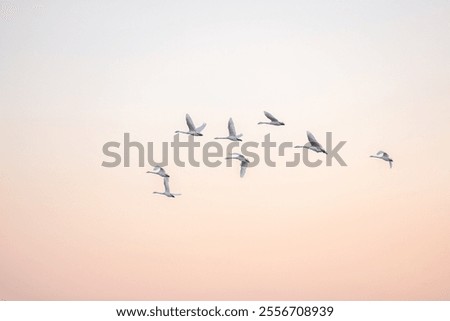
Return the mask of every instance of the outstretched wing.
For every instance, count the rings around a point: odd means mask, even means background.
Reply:
[[[277,119],[270,113],[266,111],[264,111],[265,116],[270,120],[274,122],[278,122],[278,119]]]
[[[164,183],[165,191],[166,193],[170,193],[169,180],[169,178],[168,177],[164,177]]]
[[[233,153],[231,154],[227,157],[225,158],[228,159],[241,159],[239,158],[244,156],[238,153]]]
[[[312,145],[317,144],[319,144],[315,137],[314,136],[311,132],[307,131],[307,137],[309,141]]]
[[[392,168],[392,161],[389,161],[390,168]]]
[[[230,118],[228,124],[229,137],[230,136],[236,136],[236,132],[234,123],[232,119],[233,118]]]
[[[189,129],[189,131],[195,131],[195,126],[192,120],[192,119],[189,114],[186,114],[186,122]]]
[[[248,166],[248,163],[244,161],[241,162],[240,172],[240,176],[241,178],[245,176],[246,170]]]
[[[202,124],[202,125],[195,129],[195,131],[199,133],[205,128],[207,124],[205,123]]]

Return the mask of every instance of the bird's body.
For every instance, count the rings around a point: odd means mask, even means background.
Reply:
[[[188,132],[184,131],[180,131],[178,130],[174,133],[181,133],[190,135],[195,136],[203,136],[203,134],[201,134],[202,130],[206,127],[206,123],[204,123],[200,126],[196,128],[189,114],[186,114],[186,122],[189,130]]]
[[[170,177],[162,167],[158,166],[156,166],[155,168],[154,166],[153,172],[151,171],[147,171],[147,173],[150,173],[158,175],[162,177]]]
[[[174,194],[170,192],[169,181],[169,177],[164,177],[164,183],[165,191],[163,192],[152,192],[155,194],[165,195],[165,196],[174,198],[176,196],[182,195],[180,194]]]
[[[284,122],[279,121],[277,118],[276,118],[270,113],[266,111],[264,111],[264,115],[271,121],[269,122],[259,122],[258,125],[260,124],[264,124],[278,126],[283,126],[285,125]]]
[[[230,118],[228,122],[228,126],[229,136],[225,137],[217,137],[214,139],[228,139],[232,141],[243,141],[239,138],[243,136],[242,134],[236,135],[236,132],[233,120]]]
[[[241,162],[240,167],[240,175],[241,179],[245,175],[247,167],[250,162],[244,155],[238,153],[234,153],[224,159],[235,159],[240,161]]]
[[[376,155],[371,155],[370,157],[381,159],[385,161],[389,162],[389,165],[391,169],[392,167],[392,163],[393,161],[388,154],[383,151],[379,151]]]
[[[304,148],[309,149],[318,153],[322,153],[320,152],[327,154],[327,153],[323,148],[321,144],[319,143],[311,132],[307,131],[307,137],[309,142],[307,145],[303,146],[294,146],[294,148]]]

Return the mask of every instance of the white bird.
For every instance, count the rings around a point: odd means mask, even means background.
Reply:
[[[307,131],[307,137],[309,142],[307,145],[303,146],[294,146],[294,148],[304,148],[309,149],[318,153],[322,152],[323,153],[327,154],[327,153],[323,148],[321,144],[319,143],[311,132]]]
[[[174,198],[176,196],[182,195],[180,194],[174,194],[170,192],[169,182],[169,178],[168,177],[164,177],[164,183],[165,191],[163,192],[152,192],[155,194],[165,195],[165,196]]]
[[[178,131],[178,130],[174,133],[181,133],[190,135],[195,136],[203,136],[203,134],[201,134],[201,131],[206,127],[206,123],[204,123],[200,126],[197,129],[195,126],[189,114],[186,114],[186,122],[189,130],[188,132],[182,131]]]
[[[244,177],[247,168],[250,161],[244,156],[242,154],[236,153],[234,153],[224,159],[235,159],[240,161],[241,162],[240,167],[240,177]]]
[[[260,122],[257,124],[265,124],[277,126],[284,126],[285,124],[277,119],[273,115],[266,111],[264,111],[265,116],[271,121],[269,122]]]
[[[236,135],[236,132],[234,123],[231,117],[228,122],[228,128],[229,136],[225,137],[217,137],[214,139],[228,139],[234,141],[243,141],[239,138],[243,136],[242,134]]]
[[[158,166],[156,166],[155,168],[154,166],[153,172],[151,171],[147,171],[147,173],[150,173],[158,175],[162,177],[170,177],[162,167]]]
[[[376,155],[371,155],[370,157],[382,159],[383,160],[389,162],[390,168],[392,168],[392,164],[393,160],[390,158],[388,154],[383,151],[379,151]]]

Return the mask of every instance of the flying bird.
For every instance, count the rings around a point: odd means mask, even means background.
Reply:
[[[266,111],[264,111],[265,116],[271,121],[269,122],[260,122],[257,124],[265,124],[277,126],[283,126],[285,125],[284,122],[279,121],[277,118],[276,118],[270,113]]]
[[[386,152],[382,151],[380,151],[375,155],[371,155],[370,157],[381,159],[385,161],[389,162],[389,165],[391,169],[392,167],[392,163],[393,161]]]
[[[234,153],[224,159],[235,159],[240,161],[241,162],[240,167],[240,176],[241,178],[244,177],[247,168],[250,161],[244,156],[242,154],[236,153]]]
[[[228,122],[228,128],[229,136],[225,137],[217,137],[214,139],[228,139],[232,141],[243,141],[239,138],[243,136],[242,134],[236,135],[236,132],[234,123],[231,117]]]
[[[203,134],[201,134],[202,130],[206,127],[206,123],[204,123],[200,126],[196,128],[189,114],[186,114],[186,122],[189,130],[188,132],[182,131],[178,131],[178,130],[174,133],[181,133],[190,135],[195,136],[203,136]]]
[[[147,173],[150,173],[158,175],[162,177],[170,177],[162,167],[158,166],[157,166],[155,167],[154,167],[153,171],[147,171]]]
[[[304,148],[312,150],[318,153],[322,152],[323,153],[327,154],[327,153],[323,148],[321,144],[319,143],[311,132],[307,131],[307,137],[309,142],[307,145],[303,146],[294,146],[294,148]]]
[[[152,192],[155,194],[165,195],[165,196],[174,198],[176,196],[182,195],[180,194],[174,194],[170,192],[169,181],[169,177],[164,177],[164,183],[165,191],[163,192]]]

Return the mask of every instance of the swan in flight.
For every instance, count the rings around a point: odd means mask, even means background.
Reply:
[[[155,166],[153,170],[155,171],[151,172],[153,171],[147,171],[147,173],[150,173],[158,175],[162,177],[171,177],[165,172],[164,168],[163,168],[159,166]]]
[[[383,160],[389,162],[390,168],[392,168],[392,163],[393,161],[386,152],[382,151],[380,151],[375,155],[371,155],[370,157],[382,159]]]
[[[229,136],[227,137],[217,137],[214,139],[228,139],[232,141],[243,141],[239,138],[243,136],[242,134],[236,135],[236,132],[234,123],[231,117],[228,122],[228,128]]]
[[[307,131],[307,137],[309,142],[310,143],[304,146],[294,146],[294,148],[304,148],[312,150],[318,153],[322,152],[323,153],[327,154],[327,153],[323,148],[321,144],[319,143],[311,132]]]
[[[165,191],[163,192],[152,192],[155,194],[165,195],[165,196],[174,198],[176,196],[182,195],[180,194],[174,194],[170,192],[169,182],[169,178],[168,177],[164,177],[164,183]]]
[[[236,153],[234,153],[224,159],[235,159],[240,161],[241,162],[240,167],[240,176],[241,178],[244,177],[247,168],[250,161],[244,156],[242,154]]]
[[[285,124],[277,119],[273,115],[266,111],[264,111],[265,116],[271,121],[269,122],[260,122],[257,124],[265,124],[277,126],[284,126]]]
[[[182,131],[177,130],[175,133],[181,133],[190,135],[195,136],[203,136],[203,134],[201,134],[201,131],[206,127],[206,123],[204,123],[200,126],[197,129],[195,126],[189,114],[186,114],[186,122],[189,130],[188,132]]]

